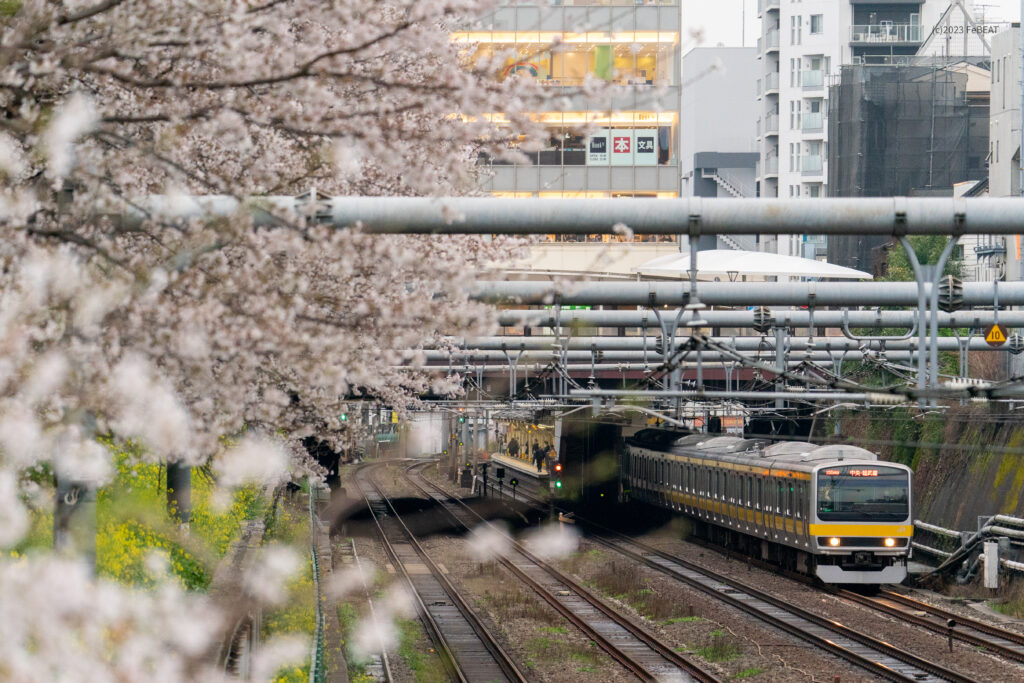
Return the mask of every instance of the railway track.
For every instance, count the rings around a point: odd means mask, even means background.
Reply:
[[[529,586],[549,604],[625,667],[644,681],[694,681],[710,683],[719,680],[677,653],[673,649],[610,608],[559,570],[532,554],[513,540],[511,550],[499,560],[507,569]],[[458,524],[468,530],[486,521],[460,500],[452,496],[440,486],[424,478],[420,472],[410,472],[422,465],[412,465],[405,470],[408,481],[425,495],[439,503]]]
[[[888,680],[899,681],[949,681],[967,683],[974,680],[947,668],[773,596],[766,592],[730,578],[607,529],[602,528],[600,532],[610,535],[612,539],[592,534],[588,539],[684,583],[759,619]],[[576,519],[585,526],[585,520]]]
[[[846,599],[889,614],[899,619],[943,635],[951,635],[955,639],[983,649],[990,653],[1019,662],[1024,662],[1024,635],[964,616],[892,591],[882,591],[878,596],[866,596],[847,590],[836,590],[836,594]],[[948,625],[949,620],[956,622],[952,630]]]
[[[712,543],[698,540],[694,541],[703,547],[726,555],[731,558],[740,557],[746,561],[790,579],[827,592],[846,600],[889,615],[901,621],[979,648],[990,654],[1017,662],[1024,662],[1024,635],[986,622],[968,617],[890,590],[882,590],[879,595],[865,595],[854,591],[821,584],[810,577],[780,569],[776,566],[758,559],[735,555],[726,549]],[[955,625],[951,630],[948,623],[952,620]]]
[[[454,679],[468,683],[503,681],[526,682],[525,678],[514,662],[447,578],[427,554],[368,472],[375,464],[358,468],[354,478],[378,529],[385,552],[396,569],[411,588],[421,615],[430,636]]]

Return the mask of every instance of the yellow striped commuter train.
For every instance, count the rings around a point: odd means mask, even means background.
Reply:
[[[907,466],[878,460],[877,454],[855,446],[771,441],[707,434],[689,434],[647,428],[625,439],[620,472],[622,497],[673,509],[694,519],[697,533],[717,542],[832,584],[897,584],[905,578],[913,528],[911,513],[911,471]]]

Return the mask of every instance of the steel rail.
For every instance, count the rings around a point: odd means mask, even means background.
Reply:
[[[773,596],[766,592],[647,545],[620,535],[617,543],[595,536],[589,538],[645,565],[683,582],[707,594],[721,599],[745,612],[842,657],[855,664],[891,680],[908,681],[920,681],[923,677],[918,673],[904,673],[867,656],[859,654],[829,638],[809,632],[805,626],[791,623],[782,618],[774,617],[733,593],[718,590],[683,572],[655,560],[653,556],[725,585],[735,591],[741,592],[812,624],[865,646],[885,657],[889,657],[940,679],[960,683],[968,683],[974,680],[868,635]],[[640,553],[623,547],[623,543],[630,543],[641,549]]]
[[[889,590],[882,590],[881,597],[861,594],[853,591],[822,584],[805,575],[782,569],[778,566],[765,561],[740,554],[734,555],[729,549],[700,539],[698,545],[723,554],[728,558],[737,557],[767,571],[771,571],[807,586],[820,589],[868,608],[882,612],[908,623],[986,650],[993,654],[1020,662],[1024,660],[1024,635],[1003,629],[991,624],[967,617]],[[895,607],[885,601],[900,603],[910,610],[923,613],[927,612],[943,621],[937,623],[922,615]],[[981,636],[954,628],[950,629],[947,624],[948,619],[954,619],[958,626],[964,626],[985,635]]]
[[[365,484],[369,485],[372,491],[391,512],[391,517],[397,524],[411,546],[470,627],[493,658],[496,666],[509,680],[526,683],[526,679],[518,669],[511,657],[501,646],[455,587],[431,559],[397,512],[390,500],[373,480],[366,481],[360,476],[365,470],[383,463],[374,463],[357,469],[355,478],[361,494],[375,522],[384,548],[396,568],[401,572],[414,596],[423,617],[434,637],[436,643],[445,654],[445,661],[459,681],[473,683],[474,678],[466,675],[464,662],[460,662],[442,627],[430,612],[400,556],[388,538],[382,523],[372,505]]]
[[[861,667],[890,680],[903,681],[921,681],[920,674],[900,672],[869,657],[860,655],[828,638],[811,633],[806,628],[769,615],[749,602],[701,581],[652,558],[657,557],[667,562],[753,597],[775,607],[856,642],[886,656],[944,680],[960,683],[967,683],[973,680],[913,654],[787,602],[737,580],[719,574],[679,557],[630,538],[618,532],[577,517],[576,522],[586,527],[597,528],[617,539],[617,543],[593,534],[588,535],[589,539],[703,592],[804,640],[809,641]],[[524,494],[539,504],[547,506],[551,504],[531,495]],[[634,544],[640,552],[623,548],[622,543]]]
[[[654,636],[634,624],[593,596],[583,587],[556,568],[529,552],[513,539],[512,547],[519,554],[566,586],[609,619],[623,628],[667,661],[697,681],[711,683],[718,681],[716,677],[692,663]],[[591,625],[574,613],[514,562],[502,556],[499,561],[514,574],[530,586],[533,590],[596,642],[618,661],[645,680],[660,680],[659,676],[611,641]],[[407,480],[426,495],[440,503],[454,520],[468,531],[470,527],[466,522],[444,505],[445,500],[451,502],[483,523],[488,522],[457,497],[452,496],[437,484],[422,477],[415,479],[409,474],[409,470],[423,465],[415,464],[406,469]],[[437,492],[432,494],[427,487]],[[438,498],[439,493],[444,499]]]
[[[922,612],[931,612],[934,616],[943,618],[942,624],[929,618],[886,603],[885,600],[897,601],[893,596],[899,595],[889,592],[882,598],[862,595],[848,590],[834,590],[835,594],[850,601],[890,615],[900,620],[984,649],[989,652],[1019,662],[1024,662],[1024,639],[1019,635],[965,618],[960,615],[938,609],[934,611],[923,609],[921,601],[909,600],[909,606]],[[952,618],[958,626],[965,626],[985,634],[980,635],[956,628],[949,628],[945,621]]]

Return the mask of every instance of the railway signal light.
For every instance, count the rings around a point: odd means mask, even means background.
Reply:
[[[556,480],[555,483],[555,488],[559,488],[558,489],[562,488],[562,484],[561,480]]]
[[[465,421],[465,417],[461,415],[458,418],[458,422],[460,423],[464,423]]]
[[[555,472],[559,474],[562,470],[562,464],[560,463],[556,463],[555,466]]]
[[[518,484],[518,479],[516,478],[512,478],[510,481],[510,485],[514,487],[516,487]]]

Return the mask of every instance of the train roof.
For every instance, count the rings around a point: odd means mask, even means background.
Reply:
[[[820,464],[844,461],[878,461],[878,455],[861,447],[844,444],[821,445],[812,442],[796,441],[771,442],[763,439],[745,439],[740,437],[705,434],[682,435],[678,432],[667,432],[660,430],[642,430],[630,440],[635,444],[642,447],[705,458],[719,458],[737,463],[764,465],[783,465],[796,470],[809,471]],[[644,432],[653,432],[646,438],[636,438]]]
[[[714,453],[725,453],[743,457],[780,462],[805,462],[855,460],[875,461],[879,458],[875,453],[859,447],[845,444],[820,445],[812,442],[790,441],[772,443],[762,439],[745,439],[740,437],[699,434],[685,437],[675,441],[673,449]]]

